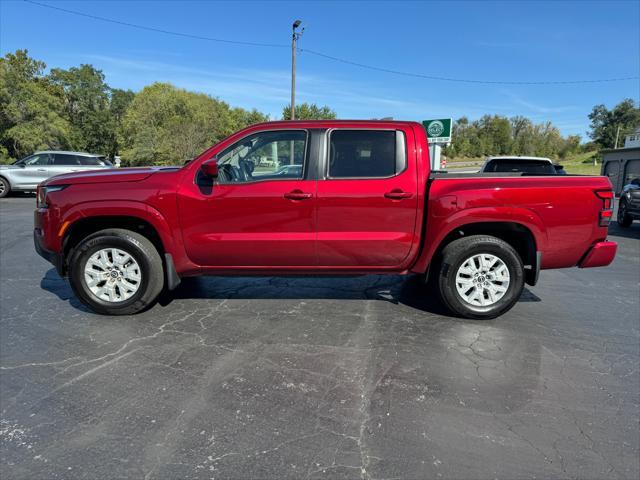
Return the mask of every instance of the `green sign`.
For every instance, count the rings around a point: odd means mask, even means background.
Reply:
[[[422,123],[427,133],[430,143],[450,143],[451,139],[452,119],[438,119],[424,120]]]

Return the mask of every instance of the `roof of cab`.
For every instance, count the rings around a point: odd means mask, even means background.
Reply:
[[[415,121],[399,120],[393,120],[373,119],[369,120],[363,119],[331,119],[311,120],[297,119],[295,120],[279,120],[264,122],[252,125],[252,127],[261,126],[284,126],[289,125],[293,126],[298,125],[316,125],[319,127],[334,125],[362,124],[365,125],[396,124],[411,125],[423,127],[421,123]]]
[[[527,160],[536,161],[544,161],[552,163],[552,160],[546,157],[523,156],[518,156],[512,155],[510,156],[492,156],[487,158],[486,161],[499,160],[522,160],[529,161]]]

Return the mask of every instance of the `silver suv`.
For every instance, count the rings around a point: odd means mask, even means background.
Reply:
[[[72,172],[110,168],[114,168],[112,164],[103,156],[79,152],[55,151],[39,151],[10,165],[0,165],[0,198],[4,197],[11,191],[34,191],[39,183],[55,175]]]

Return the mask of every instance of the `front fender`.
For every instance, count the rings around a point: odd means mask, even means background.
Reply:
[[[176,250],[176,245],[174,241],[169,223],[159,211],[145,203],[136,201],[119,201],[109,200],[107,201],[94,201],[82,202],[74,205],[68,210],[63,215],[60,219],[60,228],[56,236],[58,243],[58,249],[61,249],[64,236],[75,223],[85,218],[106,217],[131,217],[140,219],[150,224],[155,229],[159,236],[165,251],[175,257],[180,256],[181,252]]]
[[[417,273],[425,273],[435,253],[443,241],[449,234],[466,225],[481,223],[516,223],[530,230],[536,242],[536,249],[540,251],[545,250],[548,240],[547,230],[542,219],[537,213],[530,209],[522,207],[501,206],[477,207],[458,210],[445,217],[430,216],[427,220],[423,247],[417,260],[410,271]]]

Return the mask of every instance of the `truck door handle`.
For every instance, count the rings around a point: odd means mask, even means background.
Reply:
[[[46,172],[46,169],[37,169],[38,172]]]
[[[312,197],[312,193],[305,193],[300,190],[297,189],[290,192],[284,194],[284,198],[291,200],[303,200],[308,199]]]
[[[409,192],[405,192],[399,189],[395,189],[393,190],[384,194],[385,198],[387,198],[397,200],[410,198],[414,195],[413,194]]]

